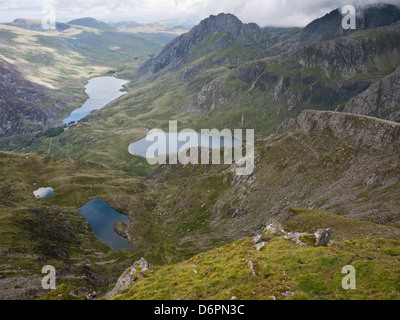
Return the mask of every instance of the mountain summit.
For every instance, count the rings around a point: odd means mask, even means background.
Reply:
[[[139,68],[137,74],[144,75],[158,72],[168,66],[175,70],[184,64],[192,54],[195,47],[208,36],[215,34],[227,33],[228,38],[220,40],[220,43],[214,43],[214,49],[215,51],[223,47],[225,42],[239,42],[246,45],[255,44],[266,46],[273,43],[275,38],[270,34],[259,28],[257,24],[253,23],[247,24],[243,24],[235,15],[222,13],[216,16],[212,15],[208,18],[202,21],[189,32],[180,36],[167,45],[159,55],[151,59]]]

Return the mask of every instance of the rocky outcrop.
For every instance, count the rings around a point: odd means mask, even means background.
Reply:
[[[272,235],[281,239],[285,239],[290,240],[301,246],[310,245],[318,247],[322,246],[326,246],[330,243],[333,232],[330,228],[326,229],[320,229],[315,232],[315,234],[295,232],[292,232],[286,229],[279,223],[274,223],[270,224],[267,224],[266,228],[262,231],[267,235],[265,236]],[[261,235],[254,238],[253,239],[256,244],[256,250],[260,250],[257,245],[264,244],[262,247],[267,244],[258,240],[262,237],[262,241],[264,240],[264,236]]]
[[[143,278],[143,273],[152,266],[142,257],[139,261],[137,261],[121,275],[113,289],[113,290],[106,294],[106,299],[109,300],[116,296],[124,290],[130,285],[134,284],[141,278]]]
[[[400,122],[400,69],[397,69],[394,73],[384,78],[380,81],[370,86],[370,88],[350,100],[342,109],[344,112],[377,117],[397,122]]]

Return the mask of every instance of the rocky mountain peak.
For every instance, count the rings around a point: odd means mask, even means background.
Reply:
[[[138,70],[136,74],[140,76],[146,75],[158,72],[168,66],[173,70],[177,70],[188,60],[196,46],[209,35],[219,33],[228,33],[234,40],[245,43],[249,41],[257,43],[261,45],[267,45],[271,40],[271,35],[260,29],[256,23],[244,24],[234,15],[221,13],[216,16],[212,15],[202,21],[188,32],[176,38],[164,48],[162,52],[157,56],[144,63]]]
[[[340,9],[334,10],[327,14],[323,17],[315,20],[306,26],[300,34],[298,39],[303,43],[314,43],[348,35],[356,32],[390,25],[400,20],[400,7],[389,4],[381,4],[377,5],[371,5],[359,7],[356,8],[357,15],[356,30],[343,30],[342,23],[343,16]]]
[[[198,26],[194,27],[193,32],[196,33],[207,33],[225,32],[229,33],[235,37],[235,38],[239,37],[242,30],[243,24],[237,17],[231,14],[226,14],[222,13],[216,16],[212,15],[206,19],[202,20]]]

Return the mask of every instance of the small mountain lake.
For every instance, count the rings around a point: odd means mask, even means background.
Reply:
[[[98,239],[110,246],[113,250],[128,249],[134,249],[135,247],[124,238],[117,234],[114,230],[114,225],[116,221],[121,221],[127,225],[130,225],[130,221],[128,217],[118,212],[111,207],[109,203],[96,199],[87,203],[87,204],[80,208],[80,211],[92,227],[94,233]]]
[[[70,115],[70,116],[63,120],[63,124],[68,124],[74,121],[76,122],[82,119],[91,113],[92,111],[97,110],[102,108],[127,92],[121,91],[122,87],[130,81],[124,80],[109,76],[103,77],[98,77],[90,79],[87,85],[85,86],[86,92],[89,97],[87,101],[83,104],[81,108],[74,110]]]
[[[225,147],[231,148],[238,145],[242,145],[244,143],[234,138],[227,138],[222,136],[210,135],[212,134],[207,135],[199,133],[184,134],[185,136],[180,137],[180,133],[165,133],[166,139],[165,154],[171,154],[184,151],[189,148],[196,147],[208,147],[212,149],[217,149]],[[133,155],[140,156],[147,158],[146,154],[149,147],[158,142],[156,135],[148,135],[150,136],[141,139],[129,145],[129,153]],[[170,146],[170,140],[174,141],[174,145]],[[187,139],[184,141],[178,141],[180,140],[184,140],[185,137]],[[155,156],[156,157],[160,154],[156,153]],[[188,135],[191,137],[186,137]]]

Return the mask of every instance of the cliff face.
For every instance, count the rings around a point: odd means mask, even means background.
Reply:
[[[319,63],[334,69],[341,70],[354,73],[360,71],[365,71],[367,63],[371,64],[369,60],[372,56],[393,53],[393,67],[398,63],[398,51],[400,40],[400,21],[390,26],[374,29],[375,32],[369,31],[364,31],[356,35],[305,45],[298,49],[283,55],[288,59],[298,60],[301,64],[310,66]],[[379,69],[381,62],[375,61],[375,67]],[[389,59],[388,63],[392,62]]]
[[[400,69],[397,69],[394,73],[384,78],[380,81],[374,84],[365,91],[353,98],[344,106],[343,111],[356,114],[372,116],[382,118],[393,121],[400,122]]]

